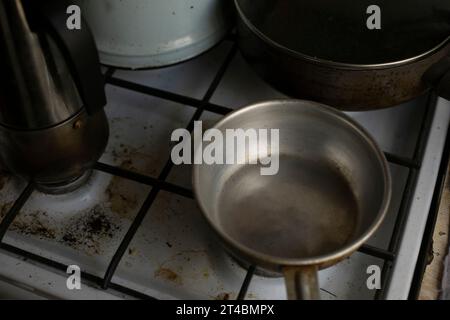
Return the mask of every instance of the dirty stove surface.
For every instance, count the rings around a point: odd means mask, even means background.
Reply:
[[[0,288],[13,296],[22,297],[24,292],[35,298],[139,298],[152,297],[160,299],[237,299],[286,299],[284,279],[261,277],[243,269],[225,253],[204,221],[192,195],[189,166],[172,167],[169,162],[171,148],[170,137],[174,129],[191,127],[193,119],[216,121],[228,111],[261,100],[284,97],[260,80],[245,63],[230,41],[226,41],[210,52],[186,63],[164,69],[143,71],[106,70],[108,77],[106,110],[111,126],[109,145],[88,183],[74,193],[52,196],[33,191],[9,228],[0,247]],[[320,272],[321,293],[323,299],[373,299],[377,297],[404,298],[407,293],[419,247],[408,239],[420,239],[428,210],[421,210],[423,218],[413,211],[415,207],[427,208],[430,203],[447,129],[450,109],[442,100],[436,105],[426,96],[410,103],[386,110],[351,114],[373,134],[390,159],[393,182],[393,201],[385,222],[366,247],[334,267]],[[24,181],[3,174],[0,178],[0,219],[4,218],[27,185]],[[80,292],[67,290],[64,268],[69,265],[79,265],[83,272],[83,286]],[[376,265],[385,271],[383,290],[368,290],[366,268],[371,265]],[[412,172],[418,185],[407,185]],[[420,169],[414,161],[424,153]],[[98,289],[103,283],[109,290]],[[394,227],[402,221],[402,227]]]

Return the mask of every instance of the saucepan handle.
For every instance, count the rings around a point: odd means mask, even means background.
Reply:
[[[436,93],[440,96],[450,101],[450,56],[447,56],[432,66],[424,75],[424,80],[433,87]]]
[[[287,295],[289,300],[320,300],[320,294],[318,282],[318,268],[315,266],[303,266],[301,267],[286,267],[283,269],[287,291]]]

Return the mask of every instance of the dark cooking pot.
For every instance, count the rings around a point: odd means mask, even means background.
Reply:
[[[238,24],[238,42],[243,55],[261,77],[280,91],[293,97],[318,101],[345,110],[366,110],[383,108],[399,104],[423,94],[432,86],[440,96],[450,99],[450,0],[439,0],[377,1],[381,14],[381,29],[368,30],[367,19],[371,16],[367,10],[373,1],[365,0],[318,0],[314,1],[234,0],[240,18]]]

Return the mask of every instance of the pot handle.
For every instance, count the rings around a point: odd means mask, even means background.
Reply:
[[[320,300],[320,294],[318,282],[318,270],[317,266],[302,266],[300,267],[285,267],[283,270],[287,291],[287,295],[289,300]]]
[[[432,66],[424,75],[424,79],[428,84],[432,86],[437,94],[438,95],[450,101],[450,56],[447,56]]]

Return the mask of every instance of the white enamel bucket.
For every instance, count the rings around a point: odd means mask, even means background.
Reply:
[[[101,63],[108,65],[132,69],[160,67],[169,65],[190,59],[206,51],[219,42],[226,34],[231,24],[232,12],[232,2],[228,0],[77,0],[76,3],[80,5],[84,17],[88,22],[94,35],[100,55]]]

